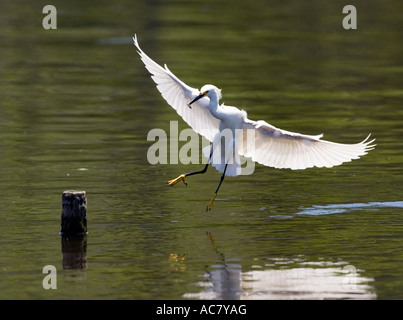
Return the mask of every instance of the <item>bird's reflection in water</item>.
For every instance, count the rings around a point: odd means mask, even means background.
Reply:
[[[211,299],[235,300],[239,299],[242,291],[241,286],[241,265],[239,264],[227,263],[224,253],[220,251],[216,245],[213,237],[211,232],[207,231],[206,234],[210,242],[213,249],[217,255],[218,264],[210,266],[214,269],[210,271],[206,271],[205,278],[205,282],[210,283],[210,287],[206,287],[206,291],[211,293]]]
[[[204,281],[196,284],[205,289],[198,293],[184,293],[185,298],[226,300],[249,299],[369,299],[376,299],[375,289],[368,284],[375,279],[362,276],[362,272],[346,262],[340,261],[334,262],[324,261],[313,262],[300,256],[297,260],[282,258],[267,259],[263,266],[257,266],[251,270],[242,272],[242,265],[228,263],[224,253],[218,249],[211,233],[207,231],[207,236],[213,249],[217,255],[219,263],[210,266],[204,275]],[[287,265],[293,266],[288,269]]]
[[[168,258],[170,265],[171,270],[176,271],[178,271],[182,272],[186,271],[186,263],[185,265],[186,259],[186,254],[172,253],[170,253]]]

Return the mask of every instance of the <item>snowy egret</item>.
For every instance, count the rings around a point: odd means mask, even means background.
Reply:
[[[185,177],[205,173],[210,163],[222,174],[219,184],[208,205],[206,211],[210,211],[225,176],[238,176],[241,172],[240,155],[249,157],[254,161],[266,166],[277,168],[302,169],[313,167],[332,167],[359,158],[375,147],[372,143],[375,139],[368,141],[370,135],[360,143],[352,144],[343,144],[322,140],[322,135],[307,135],[286,131],[275,127],[262,120],[254,121],[247,118],[247,114],[244,110],[218,103],[221,98],[221,90],[212,85],[204,85],[200,91],[187,85],[172,73],[167,66],[162,67],[146,55],[139,46],[136,34],[133,40],[140,56],[162,96],[190,126],[195,131],[208,139],[213,144],[203,149],[203,153],[209,160],[203,169],[199,171],[183,174],[169,181],[167,185],[172,186],[181,181],[186,185]],[[254,134],[253,147],[249,149],[245,132],[249,132],[252,130]],[[232,135],[229,139],[222,139],[223,131],[230,131]],[[221,145],[224,140],[223,147],[216,147]],[[238,131],[242,131],[240,136]]]

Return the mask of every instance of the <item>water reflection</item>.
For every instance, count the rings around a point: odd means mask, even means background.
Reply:
[[[87,269],[87,251],[86,253],[87,245],[87,234],[82,236],[77,236],[69,237],[61,236],[63,258],[62,263],[63,269]]]
[[[370,282],[375,280],[371,278],[367,278],[360,274],[363,271],[356,271],[351,273],[350,270],[356,270],[353,266],[343,263],[344,267],[340,266],[339,263],[325,262],[326,266],[320,266],[312,267],[304,266],[288,269],[273,269],[242,271],[241,265],[237,264],[227,264],[211,266],[213,270],[206,273],[204,281],[196,283],[204,289],[198,293],[188,293],[184,294],[184,298],[189,298],[223,300],[229,299],[233,300],[238,299],[329,299],[376,299],[375,289],[366,283]]]
[[[304,209],[297,214],[304,215],[320,215],[340,213],[351,211],[361,210],[371,208],[382,208],[386,207],[399,208],[403,208],[403,201],[396,201],[392,202],[377,202],[361,203],[339,204],[330,204],[322,206],[316,205],[309,208]]]
[[[363,270],[357,270],[354,266],[342,261],[323,261],[315,262],[299,257],[295,259],[279,258],[271,258],[263,266],[259,265],[252,266],[252,270],[242,272],[242,264],[226,263],[224,254],[218,250],[212,241],[214,248],[222,259],[222,263],[210,266],[211,270],[205,272],[203,281],[196,284],[204,289],[197,293],[185,293],[183,297],[188,298],[222,300],[257,299],[343,299],[376,299],[375,289],[368,284],[375,279],[363,276]],[[212,235],[208,234],[211,239]]]
[[[235,300],[239,299],[242,292],[241,283],[241,267],[239,264],[227,263],[224,253],[218,249],[211,232],[207,231],[206,234],[213,250],[217,255],[217,260],[221,263],[211,266],[214,270],[206,272],[204,276],[205,280],[200,285],[205,287],[205,292],[200,296],[189,294],[183,295],[186,297],[196,297],[202,299],[212,299]],[[203,296],[205,293],[206,297]]]
[[[366,278],[359,274],[354,267],[350,265],[340,266],[331,262],[326,262],[327,267],[313,267],[303,266],[290,269],[255,270],[242,273],[244,294],[242,296],[243,299],[375,299],[374,289],[366,284],[374,279]]]
[[[186,254],[170,253],[168,259],[170,263],[170,266],[171,270],[175,271],[179,271],[182,272],[186,271],[186,263],[185,265],[186,259]]]

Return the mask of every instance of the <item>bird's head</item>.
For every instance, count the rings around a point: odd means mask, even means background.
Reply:
[[[213,85],[209,84],[202,86],[200,93],[198,96],[196,96],[188,105],[190,109],[192,104],[205,96],[209,97],[210,99],[214,98],[218,101],[220,100],[222,96],[221,93],[221,89],[219,89]]]

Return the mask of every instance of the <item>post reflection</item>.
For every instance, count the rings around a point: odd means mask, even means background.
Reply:
[[[84,270],[87,269],[87,251],[86,253],[87,245],[87,235],[83,235],[81,236],[74,236],[70,237],[64,236],[61,237],[63,258],[62,263],[63,269],[80,269]]]

